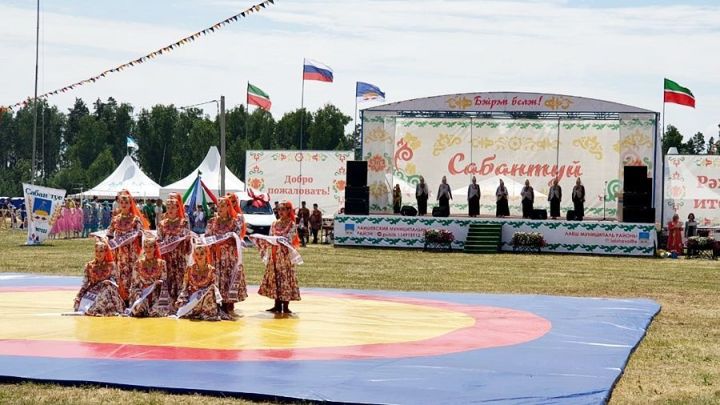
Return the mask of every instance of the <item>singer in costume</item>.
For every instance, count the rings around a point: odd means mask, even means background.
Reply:
[[[478,217],[480,210],[479,206],[480,196],[481,198],[480,188],[476,181],[476,177],[474,175],[468,188],[467,196],[468,202],[469,217]]]
[[[449,201],[453,199],[452,194],[451,188],[447,182],[446,176],[442,176],[441,183],[439,186],[437,198],[440,207],[446,208],[449,214]]]
[[[126,189],[119,193],[117,198],[119,206],[118,214],[113,217],[107,231],[107,236],[112,239],[108,242],[113,250],[117,268],[117,279],[121,296],[126,302],[129,297],[129,288],[131,280],[133,268],[137,260],[141,249],[141,231],[149,229],[149,223],[141,214],[132,196]]]
[[[112,252],[106,241],[102,240],[98,240],[95,244],[94,249],[94,259],[87,263],[84,270],[84,276],[81,287],[74,301],[74,310],[83,312],[85,315],[94,316],[113,316],[121,314],[124,309],[124,304],[120,294],[118,286],[116,282],[116,268]]]
[[[550,216],[552,219],[556,219],[560,217],[560,205],[562,198],[562,190],[558,183],[558,179],[556,178],[552,180],[552,185],[549,190],[548,196],[548,200],[550,203]]]
[[[585,189],[582,183],[580,178],[578,177],[575,185],[572,192],[572,202],[573,200],[575,218],[580,221],[583,219],[584,215]]]
[[[427,203],[429,196],[429,189],[427,184],[426,184],[423,176],[420,175],[419,182],[416,186],[416,190],[415,194],[418,207],[418,215],[423,216],[427,214]]]
[[[534,189],[530,186],[530,182],[526,179],[524,187],[521,191],[521,195],[522,215],[524,219],[529,219],[532,217],[534,200]]]
[[[509,216],[508,195],[508,191],[504,184],[503,180],[500,178],[498,187],[496,190],[496,217],[500,217],[500,218]]]
[[[185,270],[187,267],[187,255],[190,254],[190,226],[185,211],[181,196],[177,193],[170,193],[166,201],[167,212],[163,217],[158,226],[157,233],[158,241],[162,247],[162,257],[167,266],[167,289],[173,303],[176,300],[182,285]]]

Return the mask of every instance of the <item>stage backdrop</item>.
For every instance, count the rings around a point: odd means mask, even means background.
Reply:
[[[701,156],[688,156],[672,155],[666,157],[665,170],[663,223],[667,224],[672,218],[673,214],[678,214],[682,222],[686,221],[689,213],[694,213],[698,224],[705,226],[720,226],[720,156],[709,155]]]
[[[452,213],[467,213],[467,188],[474,174],[481,187],[481,214],[495,214],[495,191],[501,178],[509,190],[511,211],[515,215],[520,214],[520,191],[525,180],[529,180],[535,191],[535,208],[548,208],[547,195],[552,178],[558,176],[563,190],[563,214],[572,207],[571,192],[577,177],[581,178],[586,190],[586,216],[615,218],[617,209],[617,194],[622,188],[622,173],[624,165],[647,165],[653,173],[653,135],[655,128],[655,120],[622,113],[619,120],[540,120],[455,118],[405,118],[383,115],[364,114],[363,129],[363,156],[368,162],[368,179],[371,197],[371,210],[377,212],[389,212],[391,208],[391,188],[398,183],[402,189],[404,205],[415,205],[414,190],[420,176],[424,176],[431,190],[431,203],[435,202],[437,188],[442,176],[446,176],[453,190]]]
[[[25,203],[27,212],[28,230],[27,245],[35,245],[40,244],[48,237],[50,230],[60,216],[62,203],[66,193],[66,190],[50,188],[29,184],[23,184]]]
[[[301,151],[285,150],[283,151],[247,151],[245,172],[246,186],[262,193],[268,193],[273,201],[290,200],[294,205],[299,206],[301,201],[307,201],[308,208],[312,208],[312,204],[317,203],[325,215],[334,215],[344,204],[344,194],[346,183],[346,161],[353,160],[353,151]]]

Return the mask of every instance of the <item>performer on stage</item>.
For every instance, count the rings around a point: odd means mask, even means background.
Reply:
[[[149,229],[149,223],[140,213],[131,194],[126,190],[122,190],[118,195],[119,213],[113,217],[107,231],[107,236],[111,238],[110,243],[116,261],[117,271],[117,279],[120,290],[120,294],[123,300],[127,301],[129,296],[129,288],[131,280],[133,268],[141,250],[141,233],[143,229]]]
[[[500,179],[498,188],[496,190],[496,217],[504,217],[509,216],[508,195],[508,191],[504,184],[503,180]]]
[[[401,190],[399,184],[396,184],[393,189],[393,211],[395,214],[399,214],[401,210],[402,202],[402,197]]]
[[[470,186],[469,184],[468,189],[467,195],[468,201],[469,217],[477,217],[480,211],[479,202],[481,195],[479,186],[476,182],[476,177],[473,175]]]
[[[162,317],[167,316],[174,312],[170,306],[171,302],[168,292],[168,275],[166,265],[166,261],[161,258],[159,245],[154,237],[148,236],[143,241],[143,254],[137,262],[133,271],[130,289],[130,305],[126,313],[134,317]]]
[[[558,183],[557,177],[552,181],[552,185],[550,188],[548,196],[548,200],[550,203],[550,217],[553,219],[557,219],[560,215],[560,205],[562,198],[562,190]]]
[[[206,236],[213,236],[226,239],[212,245],[212,262],[217,271],[218,283],[222,299],[222,308],[231,316],[234,310],[234,303],[247,299],[247,290],[244,269],[241,256],[240,235],[242,235],[242,225],[238,221],[238,214],[234,209],[229,198],[223,197],[218,200],[218,213],[210,221],[207,227]]]
[[[114,316],[123,313],[124,304],[119,292],[118,286],[116,282],[116,268],[112,253],[106,241],[102,240],[98,240],[95,244],[95,258],[85,265],[84,276],[81,288],[74,301],[74,311],[82,311],[85,315],[96,316]]]
[[[580,178],[578,177],[576,181],[576,184],[573,188],[572,195],[572,199],[574,207],[575,218],[580,221],[582,221],[584,214],[585,190]]]
[[[439,206],[447,209],[449,214],[449,200],[452,200],[452,194],[451,189],[447,181],[446,176],[443,176],[438,190],[438,194],[436,198],[439,202]]]
[[[690,213],[687,220],[685,224],[684,232],[684,236],[686,240],[690,237],[695,236],[697,236],[697,223],[695,219],[694,213]]]
[[[668,234],[667,249],[669,252],[673,252],[679,255],[683,253],[683,244],[682,240],[683,224],[679,220],[679,214],[674,214],[671,221],[668,224]]]
[[[247,232],[247,226],[241,206],[238,198],[235,193],[230,192],[226,193],[226,197],[228,197],[233,209],[236,213],[235,220],[240,231],[239,236],[242,241],[245,237]]]
[[[264,276],[258,294],[275,300],[274,306],[266,311],[270,312],[290,314],[289,301],[300,301],[300,295],[295,267],[292,260],[290,247],[282,244],[273,245],[261,242],[258,246],[261,251],[261,256],[267,258]],[[296,228],[293,208],[291,203],[286,201],[279,206],[280,219],[273,222],[270,232],[270,236],[284,237],[295,249],[299,246],[299,240]]]
[[[196,246],[193,250],[193,262],[187,269],[184,276],[182,288],[176,303],[178,310],[177,314],[179,318],[217,321],[222,319],[231,320],[229,316],[220,309],[222,299],[218,286],[218,280],[216,276],[216,269],[210,263],[211,259],[209,249],[204,246]]]
[[[534,200],[534,191],[530,184],[529,180],[526,178],[525,185],[521,191],[521,195],[522,213],[523,218],[528,219],[532,217],[533,208]]]
[[[163,217],[159,224],[157,232],[158,241],[162,246],[162,258],[166,263],[167,271],[166,286],[172,302],[176,300],[182,285],[184,274],[187,267],[187,256],[190,252],[190,229],[182,198],[178,193],[170,193],[166,201],[167,212]]]
[[[416,186],[416,197],[418,208],[418,215],[423,216],[427,214],[427,201],[429,197],[429,189],[427,185],[424,180],[424,176],[420,176],[419,182]]]

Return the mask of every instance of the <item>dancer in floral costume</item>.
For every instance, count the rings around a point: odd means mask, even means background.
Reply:
[[[293,313],[289,308],[289,301],[300,301],[300,295],[294,262],[299,262],[292,257],[300,258],[295,250],[300,243],[295,222],[295,216],[292,204],[284,201],[279,208],[280,218],[273,223],[270,230],[270,236],[281,237],[281,243],[274,244],[268,243],[261,239],[257,240],[257,245],[266,263],[265,273],[258,294],[275,300],[275,305],[266,311],[277,313]]]
[[[129,297],[131,305],[125,313],[135,317],[160,317],[167,316],[173,311],[170,306],[171,302],[167,290],[167,278],[166,263],[161,257],[158,243],[154,237],[148,235],[143,241],[143,256],[137,261],[133,271]]]
[[[217,271],[218,283],[223,302],[222,306],[224,311],[232,315],[234,308],[234,303],[245,300],[247,293],[244,268],[242,260],[242,253],[239,239],[242,232],[241,226],[237,219],[238,215],[227,196],[218,200],[218,213],[209,222],[205,236],[208,244],[212,244],[211,249],[213,258],[212,262]]]
[[[196,246],[193,250],[193,262],[187,269],[184,276],[182,288],[176,303],[179,318],[207,320],[212,320],[214,321],[224,319],[228,320],[231,318],[220,309],[222,298],[219,291],[215,268],[210,263],[210,252],[208,248],[204,246]]]
[[[170,297],[173,302],[177,299],[182,285],[184,273],[187,267],[187,256],[190,252],[190,230],[181,196],[176,193],[171,193],[166,201],[167,211],[160,222],[157,232],[158,238],[161,245],[162,258],[164,259],[167,265],[167,286]]]
[[[142,217],[136,205],[134,200],[128,191],[124,190],[118,193],[119,213],[114,216],[107,231],[107,235],[110,239],[109,244],[113,250],[118,270],[117,279],[120,289],[120,293],[123,300],[127,301],[129,297],[129,290],[133,268],[138,258],[141,249],[141,237],[143,229],[149,229],[149,225],[146,219]]]
[[[82,312],[86,315],[93,316],[113,316],[121,314],[124,308],[123,301],[120,296],[118,286],[115,280],[116,268],[111,250],[106,241],[98,241],[95,245],[95,258],[86,264],[84,274],[83,283],[74,301],[74,310]]]
[[[227,193],[226,196],[230,202],[236,214],[235,219],[237,223],[238,228],[240,231],[238,235],[242,241],[246,237],[247,225],[245,221],[244,215],[238,198],[235,193]]]

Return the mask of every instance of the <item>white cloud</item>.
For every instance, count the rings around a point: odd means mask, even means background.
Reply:
[[[304,56],[332,65],[336,76],[335,84],[306,82],[306,106],[314,109],[330,101],[352,116],[355,80],[375,83],[387,92],[389,101],[456,92],[504,90],[555,92],[610,100],[656,110],[662,110],[662,79],[667,76],[694,90],[699,103],[696,110],[668,105],[668,123],[676,124],[686,136],[701,130],[714,136],[720,116],[720,77],[717,73],[720,52],[720,7],[682,5],[611,8],[577,8],[563,1],[374,1],[286,0],[157,60],[50,100],[66,109],[77,96],[89,101],[110,96],[143,107],[158,103],[191,104],[225,94],[230,105],[243,103],[245,82],[249,80],[271,94],[275,117],[300,106],[301,62]],[[50,90],[84,78],[172,42],[189,33],[170,26],[102,20],[46,12],[44,24],[43,89]],[[11,103],[25,97],[32,92],[34,12],[0,5],[0,21],[3,103]],[[248,1],[214,1],[219,20],[248,5]]]

